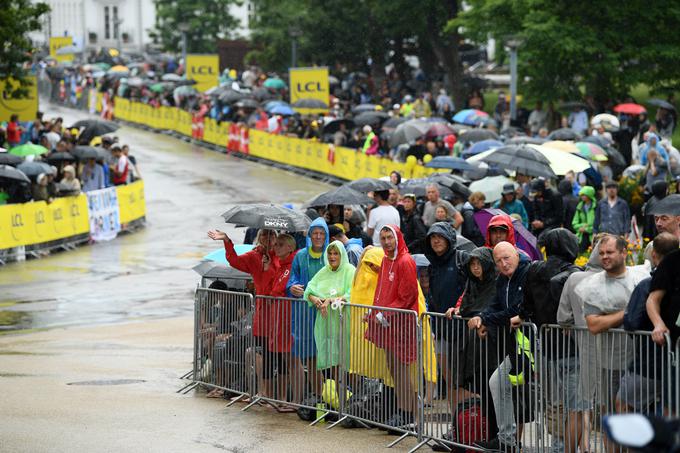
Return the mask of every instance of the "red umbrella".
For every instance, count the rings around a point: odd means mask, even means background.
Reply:
[[[445,136],[453,134],[455,135],[456,131],[452,127],[446,123],[436,122],[438,123],[432,123],[432,126],[428,130],[426,136],[428,138]]]
[[[618,113],[622,113],[632,115],[638,115],[642,113],[646,113],[646,108],[641,105],[633,103],[625,103],[623,104],[619,104],[615,106],[613,110]]]

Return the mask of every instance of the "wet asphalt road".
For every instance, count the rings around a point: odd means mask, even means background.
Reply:
[[[115,133],[122,143],[129,143],[133,155],[137,158],[145,184],[147,227],[132,234],[122,235],[110,242],[81,247],[74,251],[56,253],[48,257],[0,267],[0,332],[141,320],[188,315],[192,309],[192,293],[200,277],[190,269],[206,254],[222,245],[207,238],[206,231],[216,227],[227,231],[238,243],[245,231],[224,224],[219,215],[235,204],[254,202],[293,203],[297,206],[330,187],[324,183],[256,163],[246,161],[190,144],[169,136],[124,126]],[[63,116],[66,124],[88,117],[85,113],[54,107],[45,108],[47,118]]]

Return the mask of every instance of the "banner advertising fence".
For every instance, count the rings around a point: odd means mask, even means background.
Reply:
[[[12,95],[13,90],[18,88],[19,82],[15,80],[11,79],[0,80],[0,121],[9,121],[11,115],[16,114],[19,116],[19,121],[32,121],[35,117],[38,107],[38,90],[35,76],[31,76],[26,78],[30,84],[26,87],[28,91],[27,96],[19,98]]]
[[[187,56],[187,78],[196,81],[197,83],[194,87],[201,92],[205,91],[219,84],[219,56],[215,54],[213,55],[198,55],[192,54]]]
[[[121,230],[120,221],[118,199],[116,188],[113,187],[94,191],[87,192],[90,229],[91,238],[95,241],[106,241],[114,239]]]
[[[50,50],[50,56],[54,58],[60,62],[69,62],[73,60],[73,54],[57,54],[58,50],[64,47],[71,46],[73,45],[73,38],[70,36],[65,36],[63,37],[51,37],[49,42]]]
[[[292,68],[289,70],[290,78],[290,97],[291,105],[302,99],[312,99],[321,101],[328,106],[330,101],[329,76],[328,67],[315,67],[313,68]],[[328,109],[299,108],[295,108],[303,114],[322,113]]]

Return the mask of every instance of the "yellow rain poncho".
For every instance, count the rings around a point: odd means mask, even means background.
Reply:
[[[364,336],[367,326],[363,319],[369,309],[351,307],[350,313],[350,373],[372,378],[381,379],[386,385],[393,386],[392,378],[387,365],[384,350],[377,348],[370,342],[365,340]],[[355,274],[352,290],[352,304],[372,306],[378,279],[378,273],[365,263],[370,263],[377,267],[381,265],[384,254],[382,248],[374,247],[365,251]],[[423,362],[425,379],[430,382],[436,382],[437,370],[436,356],[429,322],[425,322],[423,326]],[[426,312],[425,298],[419,286],[418,310],[419,314]],[[414,365],[413,370],[414,382],[416,369]]]

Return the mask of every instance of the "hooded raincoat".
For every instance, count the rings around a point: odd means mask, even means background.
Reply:
[[[367,326],[363,319],[367,309],[352,307],[350,314],[351,330],[350,351],[350,373],[382,380],[388,386],[393,386],[393,380],[388,368],[384,350],[378,348],[364,337]],[[362,259],[356,271],[352,291],[352,304],[359,305],[372,306],[378,280],[379,272],[374,271],[367,263],[380,267],[384,256],[383,248],[374,247],[365,251]],[[427,382],[436,382],[437,374],[437,362],[431,332],[430,323],[425,319],[422,326],[423,330],[424,377]],[[424,296],[419,288],[418,307],[419,316],[427,310]]]
[[[589,206],[582,200],[578,203],[574,217],[572,221],[572,227],[575,232],[582,250],[586,250],[592,241],[592,235],[595,218],[595,214],[597,203],[594,187],[588,186],[583,186],[579,192],[579,196],[585,195],[589,198],[590,202]],[[580,231],[581,227],[585,229],[584,231]]]
[[[415,262],[409,253],[401,231],[396,225],[386,225],[393,233],[396,239],[396,249],[393,256],[384,256],[382,263],[374,298],[374,306],[413,311],[413,315],[403,312],[373,310],[368,318],[368,326],[365,337],[379,348],[388,350],[393,354],[403,363],[409,364],[415,362],[417,358],[416,316],[418,308],[419,289]]]
[[[333,241],[326,249],[323,256],[324,260],[324,266],[311,280],[307,286],[303,297],[311,308],[317,309],[308,297],[312,295],[324,299],[342,299],[346,302],[350,302],[350,294],[354,277],[355,269],[349,262],[344,245],[339,241]],[[317,350],[317,369],[321,370],[347,363],[346,359],[349,354],[349,316],[340,317],[344,306],[334,309],[329,306],[325,317],[319,312],[316,317],[314,328],[314,337]],[[336,249],[340,254],[340,264],[334,271],[328,261],[328,253],[329,249]],[[344,337],[345,345],[340,345]]]
[[[327,224],[323,218],[317,218],[311,223],[306,240],[307,247],[298,251],[291,266],[290,277],[286,286],[287,295],[294,297],[290,291],[291,286],[298,284],[306,288],[309,282],[324,265],[324,253],[329,241],[329,234]],[[294,356],[305,359],[316,355],[313,332],[316,313],[316,309],[308,307],[305,303],[293,302],[291,325],[293,340],[292,352]],[[322,252],[317,256],[312,250],[311,232],[315,228],[322,228],[325,233],[325,241]]]
[[[490,237],[490,229],[494,227],[504,227],[508,230],[508,234],[505,240],[511,244],[516,247],[515,232],[511,216],[499,214],[491,218],[488,224],[486,234],[486,240],[485,247],[493,248],[491,244]]]
[[[493,300],[496,294],[496,284],[497,272],[493,257],[493,253],[489,247],[478,247],[469,253],[467,264],[464,266],[463,271],[467,278],[464,295],[461,302],[459,315],[466,318],[476,316],[484,310]],[[480,262],[483,272],[481,280],[474,276],[469,268],[469,263],[474,258]]]
[[[271,287],[273,277],[279,265],[278,260],[272,249],[269,253],[270,265],[265,272],[262,260],[263,258],[263,248],[259,246],[244,254],[238,255],[235,250],[233,242],[229,240],[224,242],[225,252],[227,261],[231,267],[251,275],[253,279],[256,295],[268,295]],[[256,299],[255,310],[252,329],[254,336],[261,337],[266,337],[268,332],[267,321],[265,311],[265,305],[262,300]]]
[[[289,352],[292,345],[291,322],[291,301],[287,299],[282,299],[287,297],[286,288],[290,275],[290,271],[296,252],[293,252],[285,258],[279,260],[279,266],[276,270],[272,280],[272,285],[269,295],[278,299],[270,300],[267,309],[267,315],[269,319],[268,344],[270,352]]]

